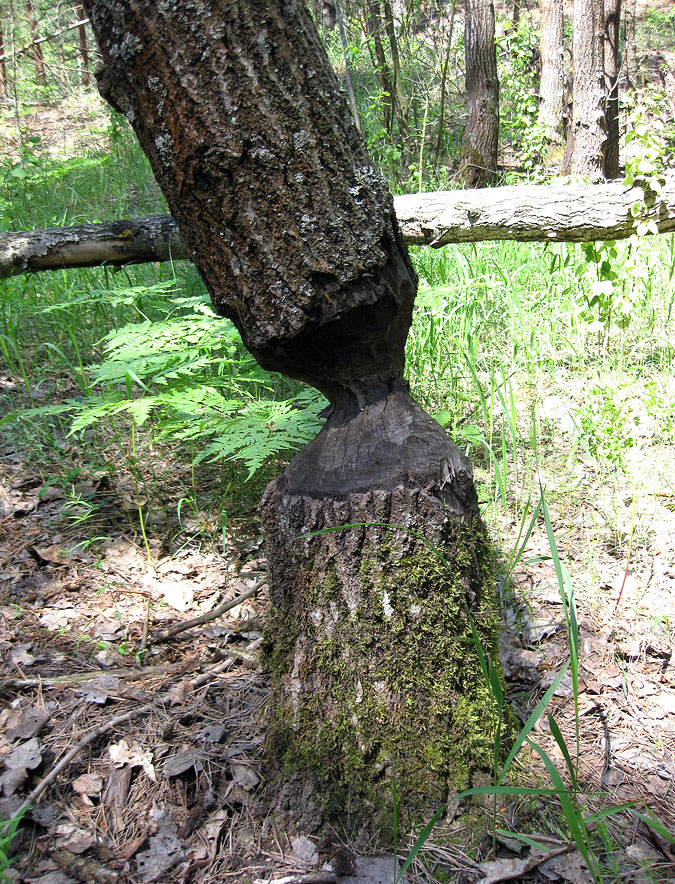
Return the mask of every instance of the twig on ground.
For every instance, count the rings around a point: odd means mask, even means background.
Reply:
[[[254,595],[260,588],[268,582],[268,578],[265,577],[258,580],[254,585],[227,602],[222,603],[212,610],[200,616],[167,629],[162,630],[155,634],[149,644],[162,642],[167,640],[180,633],[219,618],[225,613],[243,602]]]
[[[131,710],[113,718],[90,733],[73,746],[29,794],[20,809],[32,806],[42,794],[83,750],[101,736],[109,732],[119,725],[153,711],[159,705],[168,705],[171,701],[171,693],[167,692],[158,697],[156,701]],[[236,661],[232,656],[210,668],[203,674],[190,681],[190,687],[195,690],[207,683],[211,678],[227,669]]]

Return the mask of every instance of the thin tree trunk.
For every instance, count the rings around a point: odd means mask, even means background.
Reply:
[[[621,0],[604,0],[604,34],[603,61],[606,93],[605,116],[605,127],[607,135],[603,151],[603,170],[605,178],[610,179],[618,178],[619,172],[619,96],[620,51],[619,44],[621,13]]]
[[[366,13],[367,19],[367,30],[373,39],[377,68],[377,72],[382,91],[381,102],[384,128],[391,139],[393,131],[393,109],[394,96],[389,72],[381,37],[382,24],[381,11],[379,0],[369,0]]]
[[[392,62],[394,94],[396,99],[395,104],[399,126],[399,131],[404,144],[408,138],[409,128],[409,114],[410,106],[408,98],[405,93],[394,17],[390,0],[383,0],[383,7],[386,30],[390,47]]]
[[[496,179],[499,121],[499,85],[496,61],[494,0],[465,0],[465,43],[467,110],[467,120],[462,144],[459,175],[467,186],[482,187]]]
[[[79,37],[79,46],[81,66],[81,79],[83,87],[88,87],[90,83],[89,56],[86,29],[85,24],[80,24],[78,29]],[[81,22],[85,17],[84,9],[81,2],[77,2],[75,7],[78,18]]]
[[[4,11],[0,3],[0,58],[3,58],[0,62],[0,98],[4,100],[8,96],[7,73],[5,57],[4,36]]]
[[[452,0],[450,19],[447,37],[446,50],[444,57],[442,71],[440,93],[440,103],[436,144],[435,151],[435,166],[439,166],[440,156],[445,124],[445,115],[447,99],[446,93],[447,81],[447,77],[452,47],[452,41],[456,8],[456,0]]]
[[[369,159],[303,0],[193,0],[188,4],[151,0],[84,0],[104,59],[100,90],[131,122],[217,310],[234,321],[260,364],[317,386],[332,402],[325,427],[266,490],[261,512],[267,541],[272,611],[266,630],[266,657],[273,684],[268,735],[269,789],[279,818],[290,818],[303,833],[317,829],[325,821],[362,824],[371,833],[390,817],[393,772],[402,820],[420,819],[490,767],[494,710],[471,639],[470,610],[487,653],[495,659],[497,621],[488,547],[468,463],[440,427],[411,400],[402,374],[417,280],[396,223],[390,194]],[[447,569],[419,537],[423,534],[446,557]]]
[[[638,87],[639,71],[636,37],[636,0],[625,0],[624,12],[625,34],[625,56],[626,72],[629,88],[634,91]]]
[[[565,83],[564,62],[564,23],[563,0],[541,0],[540,63],[541,67],[540,88],[540,119],[545,129],[547,138],[554,142],[560,142],[562,138],[564,92]]]
[[[33,42],[32,49],[36,72],[36,78],[39,84],[46,85],[46,78],[44,66],[44,61],[40,45],[36,42],[38,38],[37,23],[35,18],[32,0],[26,0],[26,11],[30,28],[31,38]]]

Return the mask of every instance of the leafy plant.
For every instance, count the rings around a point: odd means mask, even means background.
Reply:
[[[321,427],[320,413],[327,403],[317,391],[276,379],[264,372],[244,349],[235,326],[215,315],[205,296],[176,296],[171,282],[151,287],[136,287],[126,294],[134,299],[165,296],[164,316],[125,325],[108,333],[103,340],[103,359],[80,373],[86,382],[80,385],[83,397],[14,414],[23,419],[50,414],[68,414],[71,418],[70,434],[81,434],[101,421],[131,420],[132,459],[135,463],[135,427],[149,426],[157,438],[179,440],[202,448],[193,461],[242,460],[250,478],[268,461],[293,451],[310,440]],[[132,463],[136,483],[139,478]]]
[[[12,844],[18,832],[22,820],[28,809],[28,806],[21,808],[15,816],[7,820],[0,820],[0,878],[4,881],[11,882],[10,878],[6,873],[13,861],[10,852]]]

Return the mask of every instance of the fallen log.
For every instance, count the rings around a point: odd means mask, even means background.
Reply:
[[[487,189],[445,191],[394,196],[395,210],[404,240],[410,244],[429,245],[436,248],[455,243],[496,240],[585,242],[626,238],[636,232],[639,221],[653,221],[660,234],[675,231],[675,174],[669,174],[659,199],[637,187],[628,188],[620,183],[544,185],[516,185]],[[177,224],[170,215],[153,215],[139,218],[64,228],[55,228],[0,234],[0,279],[30,271],[106,265],[119,266],[127,264],[189,259],[189,253],[178,232]],[[634,217],[632,210],[637,203],[644,207],[639,218]]]

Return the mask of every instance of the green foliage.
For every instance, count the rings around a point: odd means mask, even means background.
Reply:
[[[635,445],[635,429],[639,422],[639,418],[633,411],[629,397],[623,395],[621,390],[598,383],[591,387],[585,404],[578,414],[578,419],[585,444],[592,455],[601,457],[615,467],[621,469],[625,467],[624,453]]]
[[[497,40],[499,77],[500,81],[500,136],[517,155],[519,164],[528,176],[532,175],[541,161],[546,144],[545,132],[539,121],[539,67],[537,63],[539,36],[532,28],[528,16],[522,17],[515,28],[509,19],[503,20]]]
[[[24,807],[20,812],[10,819],[6,820],[0,820],[0,879],[9,883],[12,879],[6,874],[12,864],[13,860],[10,854],[12,844],[18,832],[22,820],[29,807]]]
[[[227,460],[243,461],[250,478],[269,461],[293,451],[310,440],[321,427],[320,412],[327,404],[319,392],[280,382],[261,369],[244,348],[233,324],[216,316],[205,296],[176,296],[171,282],[148,287],[139,286],[116,293],[114,297],[135,301],[161,296],[165,297],[165,315],[125,325],[108,333],[103,340],[102,360],[82,370],[84,396],[54,405],[24,410],[23,418],[52,414],[70,414],[72,421],[69,433],[78,435],[102,420],[131,419],[135,426],[150,425],[155,437],[193,443],[200,451],[193,462]],[[59,310],[64,304],[46,309]]]

